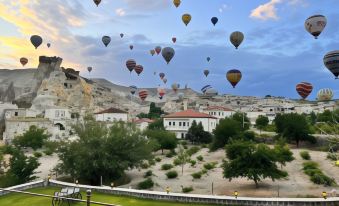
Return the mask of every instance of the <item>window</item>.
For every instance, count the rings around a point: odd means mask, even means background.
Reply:
[[[55,117],[59,117],[59,111],[55,111]]]
[[[18,116],[18,112],[15,112],[15,116]]]
[[[189,127],[189,122],[187,122],[187,126]]]
[[[181,127],[182,123],[183,122],[179,122],[179,126]]]
[[[183,126],[185,127],[186,126],[186,122],[183,122]]]
[[[60,116],[63,117],[65,116],[65,111],[60,111]]]
[[[221,115],[220,111],[219,114],[218,112],[219,116]]]
[[[173,122],[173,126],[175,126],[175,122]]]
[[[171,126],[171,123],[173,122],[169,122],[169,126]]]
[[[184,135],[185,137],[184,133],[181,133],[181,139],[184,139]]]

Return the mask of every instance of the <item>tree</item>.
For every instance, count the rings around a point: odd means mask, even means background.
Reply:
[[[224,161],[223,166],[223,176],[231,181],[234,178],[242,177],[246,177],[251,180],[255,182],[256,187],[258,187],[261,180],[267,178],[271,178],[273,182],[274,180],[284,178],[288,176],[288,173],[284,171],[278,169],[276,162],[278,162],[276,156],[277,156],[274,149],[270,149],[267,145],[263,144],[259,144],[257,145],[252,142],[246,141],[237,140],[232,142],[226,146],[226,155],[230,161]]]
[[[61,167],[65,174],[68,174],[75,178],[97,185],[100,183],[100,177],[110,181],[120,178],[124,173],[125,170],[140,166],[144,160],[149,160],[152,156],[152,148],[147,139],[132,125],[127,125],[123,122],[114,122],[112,126],[109,129],[106,124],[94,121],[92,118],[86,118],[83,123],[77,124],[74,128],[75,133],[79,136],[79,139],[72,142],[67,142],[59,148],[59,158],[61,161]]]
[[[212,140],[212,135],[208,132],[204,131],[204,129],[202,123],[197,124],[195,120],[194,120],[186,135],[186,139],[187,139],[193,143],[210,143]]]
[[[251,124],[250,125],[250,121],[249,118],[248,118],[246,113],[236,112],[237,113],[233,114],[231,118],[236,121],[237,121],[241,124],[241,128],[244,130],[248,130]]]
[[[164,119],[161,118],[157,119],[152,123],[149,124],[148,127],[149,130],[165,130],[163,122],[163,120]]]
[[[50,135],[46,133],[46,129],[41,129],[34,125],[33,125],[31,126],[30,127],[28,131],[27,131],[22,135],[15,137],[15,139],[13,141],[14,145],[21,147],[30,147],[34,149],[35,150],[42,147],[44,143],[49,137]]]
[[[317,115],[313,112],[315,111],[312,111],[309,116],[309,121],[311,125],[312,125],[316,124],[317,120]]]
[[[161,115],[165,113],[161,110],[161,108],[160,107],[156,107],[155,103],[153,101],[150,105],[149,112],[148,114],[142,113],[141,113],[136,117],[143,118],[156,119],[160,118]]]
[[[190,161],[190,155],[186,152],[188,151],[185,151],[183,147],[180,147],[178,153],[177,158],[176,158],[179,164],[181,165],[182,169],[182,174],[183,176],[184,165]]]
[[[242,126],[240,122],[237,121],[230,118],[226,118],[221,120],[220,121],[216,128],[213,132],[214,135],[211,146],[211,150],[215,150],[221,148],[225,146],[231,138],[236,136],[239,135],[242,130]]]
[[[317,122],[325,122],[330,123],[339,122],[339,109],[336,110],[332,112],[330,110],[326,110],[322,113],[319,113],[317,116]]]
[[[309,125],[304,115],[300,115],[296,113],[293,113],[289,114],[278,114],[275,119],[276,131],[279,134],[286,139],[290,141],[295,141],[298,148],[299,146],[300,141],[307,141],[313,143],[317,142],[316,141],[316,140],[313,136],[309,135],[310,131]]]
[[[274,149],[276,154],[277,162],[279,162],[281,164],[281,168],[286,165],[287,162],[290,162],[294,160],[293,154],[290,150],[288,146],[283,139],[280,139],[274,147]]]
[[[159,148],[160,149],[162,150],[162,155],[164,149],[172,150],[176,148],[177,146],[177,139],[174,133],[169,132],[165,130],[146,130],[145,133],[145,135],[149,138],[158,142]]]
[[[260,130],[260,134],[261,134],[261,130],[265,128],[269,123],[269,120],[267,116],[259,115],[259,116],[256,120],[256,127]]]

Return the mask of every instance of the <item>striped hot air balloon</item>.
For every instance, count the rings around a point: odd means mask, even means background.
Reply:
[[[202,88],[201,90],[203,94],[205,94],[207,90],[212,89],[212,86],[211,85],[207,85],[203,87]]]
[[[142,90],[140,91],[139,92],[139,96],[142,101],[144,101],[147,97],[148,95],[148,91],[146,90]]]
[[[319,90],[317,94],[317,100],[320,101],[329,101],[333,98],[334,94],[332,90],[329,88],[326,88]]]
[[[332,51],[327,53],[324,57],[323,60],[325,65],[328,69],[334,75],[336,79],[338,79],[339,73],[339,50],[335,50],[337,51]]]
[[[302,82],[296,85],[296,90],[300,96],[304,99],[306,99],[311,93],[313,89],[313,87],[311,83],[306,82]]]
[[[143,66],[141,65],[136,65],[134,69],[135,71],[138,75],[139,76],[143,71]]]
[[[20,57],[20,63],[23,65],[21,66],[25,66],[28,62],[28,59],[24,57],[22,57],[21,59]]]
[[[136,65],[136,61],[134,59],[130,59],[126,61],[126,65],[127,69],[131,72],[135,69]]]
[[[130,92],[133,96],[136,92],[137,90],[137,87],[133,85],[128,88],[130,88]]]
[[[233,87],[234,89],[235,87],[240,81],[242,77],[242,73],[238,70],[234,69],[233,70],[229,70],[226,75],[227,80],[230,82]]]

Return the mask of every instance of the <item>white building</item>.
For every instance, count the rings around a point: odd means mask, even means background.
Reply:
[[[201,122],[205,131],[210,132],[212,132],[216,127],[218,120],[217,118],[205,113],[195,112],[197,111],[191,110],[186,110],[184,111],[178,112],[164,116],[163,118],[164,122],[164,126],[167,131],[170,131],[175,133],[177,138],[180,139],[186,138],[185,137],[187,133],[194,120],[195,121],[199,124]]]
[[[154,122],[155,121],[147,118],[143,118],[141,119],[137,119],[133,120],[133,123],[135,123],[137,127],[138,128],[142,131],[146,129],[147,129],[147,128],[149,124]]]
[[[218,118],[218,120],[223,119],[229,117],[236,113],[234,110],[220,106],[210,106],[203,110],[203,112],[212,116]]]
[[[104,110],[94,114],[95,116],[96,121],[112,122],[117,121],[122,121],[127,122],[128,120],[128,112],[118,109],[114,108],[110,108],[105,110]]]

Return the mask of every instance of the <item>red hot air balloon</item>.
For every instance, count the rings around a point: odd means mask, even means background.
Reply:
[[[129,46],[130,50],[133,50],[134,46],[132,45]]]
[[[144,101],[147,97],[148,95],[148,91],[146,90],[142,90],[140,91],[139,92],[139,96],[142,101]]]
[[[177,39],[176,37],[173,37],[172,40],[173,43],[176,43]]]
[[[138,76],[142,73],[143,69],[143,66],[140,65],[136,65],[134,69],[135,71],[138,75]]]
[[[296,90],[300,96],[304,99],[306,99],[311,93],[313,89],[313,87],[311,83],[306,82],[302,82],[296,85]]]
[[[28,62],[28,59],[24,57],[22,57],[21,59],[20,57],[20,63],[23,65],[21,66],[25,66]]]
[[[157,54],[158,55],[159,55],[162,49],[160,46],[157,46],[155,49],[155,50]]]
[[[126,65],[127,69],[131,72],[135,69],[136,65],[136,61],[132,59],[129,59],[126,63]]]

